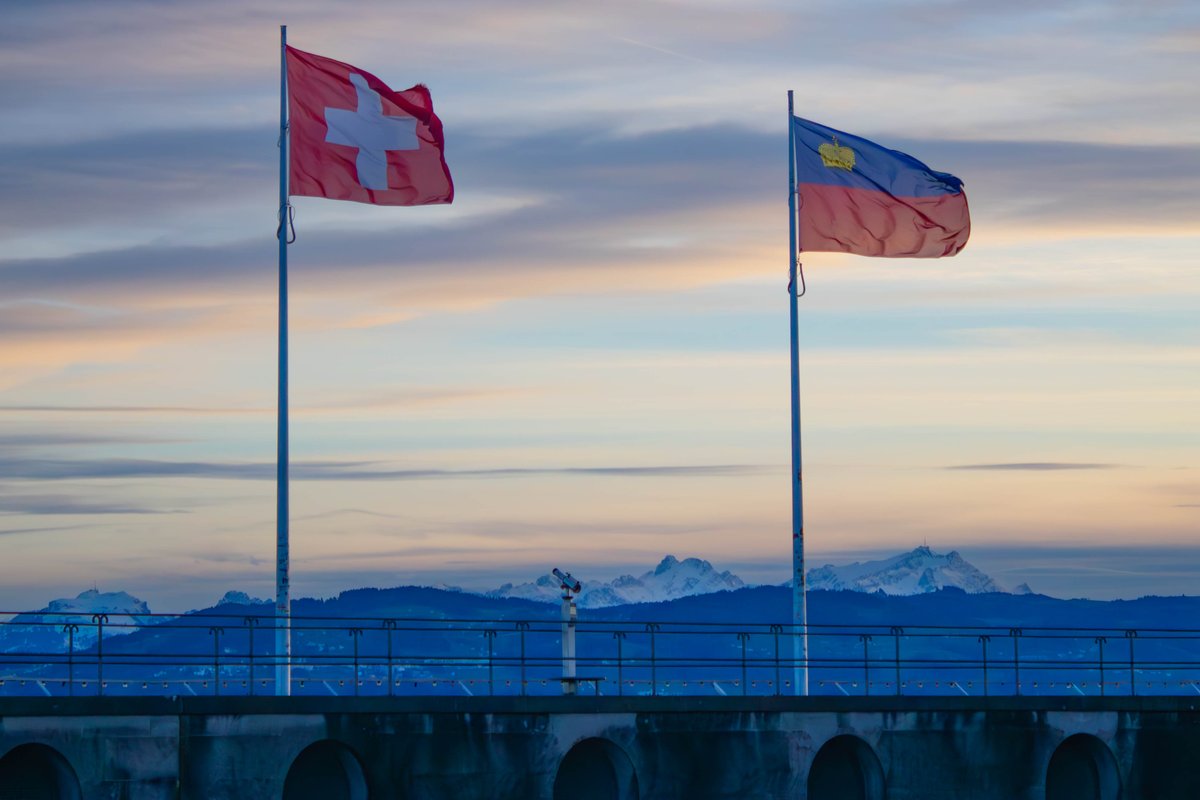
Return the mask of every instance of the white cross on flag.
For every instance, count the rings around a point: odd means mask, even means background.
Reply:
[[[434,112],[429,92],[422,84],[403,91],[394,91],[376,77],[348,64],[290,48],[286,48],[289,107],[290,171],[290,195],[321,197],[383,205],[421,205],[453,202],[453,183],[445,161],[442,124]]]

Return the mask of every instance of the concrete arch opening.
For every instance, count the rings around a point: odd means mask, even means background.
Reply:
[[[886,789],[882,765],[873,750],[864,740],[852,735],[839,735],[826,742],[819,750],[810,769],[807,783],[809,800],[881,800],[885,798]]]
[[[579,742],[571,748],[561,762],[554,781],[553,800],[638,800],[639,791],[636,773],[632,761],[622,748],[610,741],[600,738],[589,738]]]
[[[1054,752],[1048,765],[1046,777],[1046,800],[1118,800],[1121,796],[1121,783],[1117,764],[1113,755],[1103,741],[1094,736],[1086,734],[1076,734],[1065,739]]]
[[[64,756],[53,748],[43,744],[30,743],[18,746],[0,758],[0,800],[81,800],[81,787],[76,774]]]
[[[360,762],[353,752],[344,744],[331,740],[323,740],[308,746],[296,758],[289,769],[284,783],[283,800],[368,800],[367,782]]]

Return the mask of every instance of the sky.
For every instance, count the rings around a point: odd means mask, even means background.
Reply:
[[[972,212],[972,240],[955,259],[903,260],[805,252],[800,334],[806,534],[810,566],[895,554],[921,544],[959,552],[1002,582],[1064,597],[1200,594],[1200,81],[1200,6],[1192,2],[711,0],[582,3],[463,0],[442,3],[48,2],[0,10],[0,610],[29,607],[88,588],[131,591],[160,612],[207,606],[228,589],[273,596],[279,58],[279,24],[288,24],[290,45],[361,66],[396,88],[426,83],[443,124],[457,194],[453,206],[392,209],[298,197],[291,255],[292,595],[326,597],[346,588],[422,583],[487,588],[561,567],[586,580],[646,571],[665,554],[702,557],[753,582],[785,582],[790,572],[786,90],[795,90],[797,114],[904,151],[964,181]]]

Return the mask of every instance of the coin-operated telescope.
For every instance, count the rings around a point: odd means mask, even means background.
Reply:
[[[552,570],[553,576],[559,580],[561,584],[561,588],[566,592],[571,592],[577,594],[581,591],[581,583],[569,573],[564,573],[560,570],[556,568]]]
[[[581,592],[582,584],[570,574],[554,568],[551,574],[559,581],[563,592],[562,601],[562,651],[563,669],[562,686],[564,695],[575,695],[577,690],[575,634],[576,630],[577,612],[574,596]]]

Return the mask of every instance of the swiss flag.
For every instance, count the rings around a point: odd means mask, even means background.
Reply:
[[[434,112],[429,91],[422,85],[395,92],[372,74],[342,62],[290,48],[286,50],[290,143],[290,195],[320,197],[382,205],[419,205],[451,203],[454,197],[453,183],[444,158],[443,125]]]

